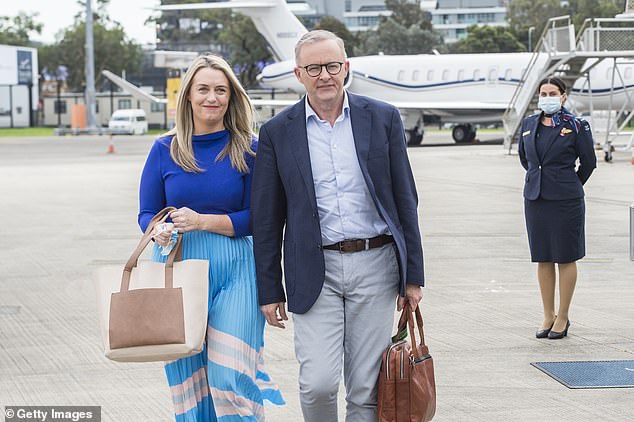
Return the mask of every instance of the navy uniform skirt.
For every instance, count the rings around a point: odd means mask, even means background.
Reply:
[[[573,262],[585,256],[585,207],[584,198],[579,198],[564,200],[546,200],[540,197],[536,200],[525,199],[525,217],[532,262],[547,262],[566,263]]]

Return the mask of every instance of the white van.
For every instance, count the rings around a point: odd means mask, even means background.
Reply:
[[[111,117],[108,126],[113,133],[138,134],[146,134],[148,131],[148,126],[145,111],[141,109],[121,109],[115,111]]]

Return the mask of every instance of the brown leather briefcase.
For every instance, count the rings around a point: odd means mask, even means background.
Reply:
[[[415,326],[413,314],[407,304],[402,312],[397,333],[392,339],[392,343],[383,354],[378,386],[378,422],[426,422],[432,420],[436,409],[436,395],[433,360],[424,341],[423,320],[419,308],[415,310],[416,321],[420,338],[420,343],[416,344]],[[406,339],[408,327],[413,347]]]

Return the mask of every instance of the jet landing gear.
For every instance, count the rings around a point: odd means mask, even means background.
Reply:
[[[476,129],[470,124],[462,124],[454,127],[452,131],[452,137],[456,143],[463,143],[474,142],[476,135]]]
[[[407,147],[414,147],[421,146],[422,140],[423,140],[424,130],[420,128],[417,124],[416,126],[412,128],[407,130]]]

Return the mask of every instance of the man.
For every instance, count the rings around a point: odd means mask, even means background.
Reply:
[[[422,298],[423,260],[417,215],[417,194],[407,155],[404,133],[398,110],[387,104],[344,91],[344,81],[349,71],[343,41],[328,31],[313,31],[304,35],[296,45],[296,78],[306,87],[306,97],[273,118],[261,128],[253,182],[251,209],[260,306],[269,324],[282,328],[287,319],[280,261],[283,236],[284,274],[289,311],[294,313],[295,351],[300,367],[300,400],[305,422],[337,422],[337,394],[343,362],[347,407],[346,422],[376,422],[377,381],[382,353],[389,343],[394,315],[394,300],[400,292],[397,309],[401,310],[407,300],[413,310]]]

